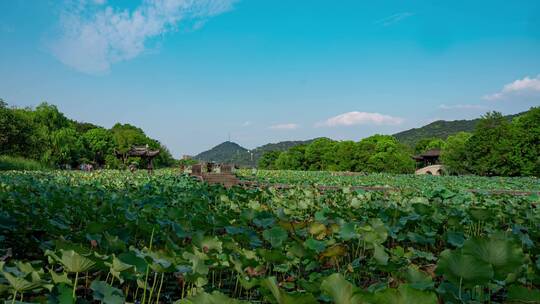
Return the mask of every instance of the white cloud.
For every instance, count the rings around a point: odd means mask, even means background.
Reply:
[[[86,73],[97,74],[107,72],[114,63],[135,58],[143,52],[149,39],[162,35],[168,32],[176,30],[180,22],[187,20],[203,21],[207,18],[230,10],[237,0],[144,0],[141,5],[131,11],[114,8],[110,5],[92,6],[83,1],[76,5],[69,6],[61,13],[60,34],[49,46],[53,54],[63,63],[75,69]],[[105,0],[94,0],[94,4],[104,4]]]
[[[488,108],[482,105],[468,104],[463,104],[449,105],[441,104],[439,107],[440,109],[445,110],[463,110],[486,109]]]
[[[270,126],[269,128],[275,130],[293,130],[298,128],[299,126],[298,124],[294,123],[287,123],[283,124],[279,124]]]
[[[330,118],[323,122],[317,123],[316,126],[336,127],[337,126],[349,126],[363,124],[386,125],[397,125],[403,123],[403,118],[395,117],[378,113],[374,113],[353,111],[341,114]]]
[[[242,127],[247,127],[253,124],[252,123],[251,121],[244,121],[246,122],[242,123]]]
[[[380,25],[387,26],[388,26],[392,25],[412,16],[414,16],[414,13],[408,12],[400,12],[402,13],[397,13],[384,18],[378,20],[373,23]]]
[[[540,94],[540,74],[534,78],[526,77],[525,78],[516,80],[512,83],[506,84],[500,92],[489,95],[483,96],[483,99],[491,101],[506,99],[517,96],[522,96],[535,95]]]

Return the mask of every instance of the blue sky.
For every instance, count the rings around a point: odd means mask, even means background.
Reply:
[[[40,1],[13,0],[0,2],[0,97],[15,106],[34,106],[43,100],[55,104],[71,118],[110,127],[116,122],[131,123],[143,128],[147,134],[162,141],[176,156],[198,153],[227,139],[230,134],[232,140],[248,148],[271,142],[327,136],[336,139],[359,139],[377,133],[390,134],[439,119],[461,119],[477,117],[489,110],[497,110],[507,114],[519,112],[540,104],[540,1],[437,1],[201,0],[118,0]]]

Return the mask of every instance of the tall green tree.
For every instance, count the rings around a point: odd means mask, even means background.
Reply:
[[[48,163],[60,165],[69,165],[73,167],[80,163],[80,161],[84,153],[84,149],[82,141],[75,130],[70,128],[62,128],[51,133],[50,140],[51,145],[44,155],[44,161]]]
[[[104,165],[107,155],[113,155],[114,153],[115,141],[112,132],[106,129],[102,128],[94,128],[85,132],[82,136],[85,148],[90,157],[96,164],[100,165]]]
[[[306,161],[306,157],[305,157],[307,146],[305,145],[299,145],[291,148],[287,151],[281,153],[278,157],[275,162],[275,168],[282,170],[308,170],[309,167]]]
[[[520,175],[520,165],[513,148],[514,129],[511,123],[498,112],[491,112],[483,116],[476,126],[474,133],[466,143],[467,156],[466,160],[471,172],[481,175],[494,176],[513,176]]]
[[[441,160],[445,167],[445,171],[451,174],[463,174],[470,173],[468,163],[466,162],[467,158],[467,152],[466,143],[473,134],[466,132],[460,132],[456,134],[448,137],[445,145],[441,153]]]
[[[325,170],[335,163],[335,159],[333,154],[335,142],[333,140],[326,138],[319,138],[312,142],[306,147],[305,154],[305,160],[309,170]]]
[[[269,151],[264,153],[261,157],[258,162],[258,168],[263,169],[268,169],[272,170],[277,169],[276,165],[276,161],[279,157],[282,152],[280,151]]]
[[[384,135],[373,135],[360,141],[357,146],[357,151],[356,156],[358,160],[357,171],[376,172],[401,173],[412,173],[414,170],[414,162],[404,145],[400,144],[394,136]]]
[[[512,123],[514,126],[514,138],[512,146],[513,148],[514,159],[520,164],[519,175],[532,176],[540,176],[540,107],[530,108],[528,112],[514,119]]]
[[[335,171],[354,171],[356,166],[357,160],[355,159],[356,147],[356,143],[353,141],[341,141],[334,144],[334,149],[335,165],[328,169]]]

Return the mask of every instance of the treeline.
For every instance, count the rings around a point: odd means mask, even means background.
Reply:
[[[393,136],[385,135],[374,135],[358,142],[350,141],[336,141],[326,138],[319,138],[309,144],[295,146],[284,152],[274,151],[265,153],[259,161],[258,167],[263,169],[334,171],[369,172],[408,173],[414,172],[415,167],[415,163],[411,157],[409,149],[404,145],[398,142]]]
[[[386,135],[376,135],[357,141],[334,141],[326,138],[318,139],[307,145],[296,146],[284,152],[273,151],[265,153],[261,158],[258,165],[260,169],[317,170],[363,172],[413,173],[416,165],[411,156],[433,149],[441,149],[441,160],[445,167],[445,172],[449,174],[472,174],[488,176],[540,176],[540,108],[536,107],[510,121],[498,112],[488,113],[480,119],[472,133],[460,132],[445,139],[427,138],[419,141],[413,148],[400,143],[395,137]]]
[[[485,115],[478,123],[473,133],[462,132],[448,137],[442,146],[442,161],[447,171],[452,174],[472,174],[488,176],[540,176],[540,107],[536,107],[521,115],[509,121],[498,112],[492,112]]]
[[[171,166],[175,161],[166,147],[156,140],[148,137],[141,129],[129,124],[117,124],[108,129],[88,123],[77,122],[68,118],[53,105],[41,102],[35,109],[8,107],[7,103],[0,99],[0,155],[5,155],[35,160],[53,168],[76,167],[81,164],[92,164],[99,167],[115,169],[124,167],[134,162],[142,166],[146,165],[138,158],[117,157],[117,155],[124,155],[134,145],[148,145],[151,149],[161,149],[159,156],[154,159],[154,165],[158,167]]]

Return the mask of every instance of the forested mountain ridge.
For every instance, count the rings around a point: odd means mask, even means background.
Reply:
[[[400,132],[392,135],[395,137],[402,143],[407,145],[413,148],[421,139],[430,138],[437,138],[446,140],[448,136],[461,132],[473,132],[477,124],[480,120],[480,118],[469,120],[456,120],[452,121],[438,120],[428,124],[419,128],[415,128]],[[507,120],[511,121],[514,118],[527,112],[523,112],[521,113],[504,116]]]

